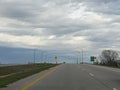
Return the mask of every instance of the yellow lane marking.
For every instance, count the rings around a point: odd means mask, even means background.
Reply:
[[[43,79],[58,69],[58,68],[62,65],[58,66],[47,72],[36,79],[23,87],[21,90],[26,90],[31,87],[35,84]]]

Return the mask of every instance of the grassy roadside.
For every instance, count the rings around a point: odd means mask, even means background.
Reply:
[[[14,66],[0,67],[0,87],[5,87],[9,84],[16,81],[26,77],[34,74],[39,72],[50,68],[56,66],[56,64],[28,64],[24,65],[20,65]]]

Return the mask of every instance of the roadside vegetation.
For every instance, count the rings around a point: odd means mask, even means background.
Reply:
[[[120,62],[119,58],[120,60],[119,55],[116,51],[112,50],[103,50],[101,53],[101,55],[99,57],[100,62],[94,62],[94,64],[102,65],[106,66],[115,67],[120,67]]]
[[[12,66],[0,67],[0,87],[5,87],[9,84],[16,81],[26,77],[34,74],[42,71],[48,69],[57,65],[58,64],[28,64],[24,65],[20,65]]]

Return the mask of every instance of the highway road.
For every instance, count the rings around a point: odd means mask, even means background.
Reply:
[[[1,88],[0,90],[120,90],[120,69],[115,68],[111,68],[107,67],[93,65],[83,64],[64,64],[44,71],[39,73],[21,80],[19,80],[19,81],[9,85],[5,88]]]

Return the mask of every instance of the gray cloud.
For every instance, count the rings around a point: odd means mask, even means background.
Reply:
[[[54,49],[55,47],[58,49],[71,49],[71,48],[75,50],[78,48],[85,48],[90,52],[94,54],[98,51],[92,51],[93,48],[95,48],[99,50],[106,48],[120,49],[119,47],[120,35],[120,30],[119,32],[120,26],[120,0],[51,0],[53,1],[47,0],[24,0],[0,0],[0,37],[6,36],[4,38],[0,40],[0,45],[3,46],[9,46],[11,45],[15,47],[15,46],[33,48],[34,47],[40,47],[40,46],[45,49]],[[29,39],[29,43],[24,41]],[[25,39],[21,42],[22,38],[25,37]],[[35,42],[34,44],[32,43]]]
[[[120,10],[120,6],[119,5],[120,1],[118,0],[91,0],[93,1],[89,0],[84,0],[87,2],[85,2],[90,8],[92,10],[96,12],[105,14],[110,15],[120,15],[120,12],[119,14]]]

